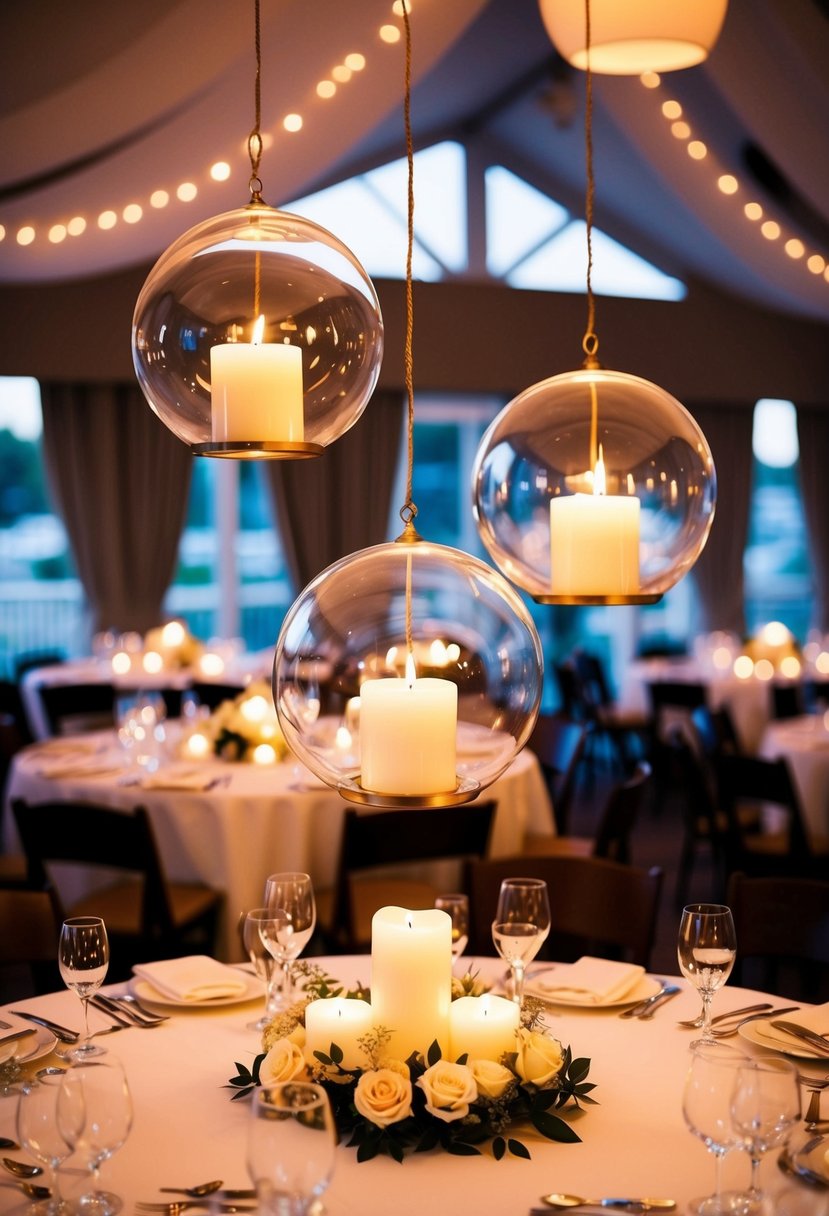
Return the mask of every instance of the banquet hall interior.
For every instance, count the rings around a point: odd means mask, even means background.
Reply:
[[[703,434],[716,474],[716,507],[680,577],[650,602],[544,602],[518,589],[544,662],[537,699],[520,725],[534,772],[480,790],[498,803],[490,842],[503,831],[502,853],[537,863],[568,854],[663,872],[647,966],[675,974],[678,913],[688,900],[727,900],[734,872],[823,886],[818,985],[807,991],[788,973],[779,994],[827,1001],[829,791],[829,10],[824,0],[729,0],[720,34],[705,61],[677,72],[591,75],[591,182],[586,182],[586,77],[554,47],[536,0],[411,0],[411,131],[404,127],[405,25],[391,0],[260,0],[261,100],[254,95],[253,1],[145,0],[139,5],[45,0],[7,12],[0,48],[0,670],[4,838],[0,896],[32,888],[35,844],[16,827],[36,801],[149,807],[162,866],[177,897],[207,895],[206,916],[177,924],[166,948],[236,957],[238,894],[207,847],[176,837],[175,808],[209,799],[193,743],[186,776],[163,797],[164,748],[148,767],[158,787],[91,770],[91,727],[114,733],[124,693],[154,691],[169,742],[199,732],[229,776],[211,774],[213,799],[259,806],[214,846],[223,862],[264,817],[277,770],[292,775],[293,799],[339,800],[280,735],[267,765],[243,764],[248,741],[221,706],[243,707],[251,685],[269,701],[276,640],[304,589],[335,562],[396,539],[406,495],[407,389],[413,386],[413,499],[422,536],[496,567],[473,509],[472,468],[488,427],[524,389],[581,367],[588,294],[595,309],[599,364],[658,385]],[[382,355],[365,409],[314,461],[204,460],[159,411],[135,348],[134,313],[159,257],[194,225],[248,204],[254,178],[266,203],[334,234],[370,278],[382,323]],[[737,764],[762,763],[766,794],[782,768],[790,798],[777,818],[741,787]],[[343,881],[337,845],[320,820],[303,857],[333,884]],[[21,952],[0,997],[25,996],[45,959]],[[406,292],[407,150],[413,162],[412,292]],[[314,948],[331,954],[338,924],[328,924]],[[489,921],[475,929],[482,952],[492,953]],[[249,159],[254,114],[262,158]],[[124,744],[126,773],[136,756],[134,739]],[[280,866],[259,856],[257,876]]]

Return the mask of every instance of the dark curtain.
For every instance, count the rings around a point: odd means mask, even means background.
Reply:
[[[144,632],[160,622],[163,598],[174,574],[180,536],[185,522],[192,465],[190,450],[153,415],[137,383],[96,384],[41,382],[44,463],[52,498],[67,530],[78,573],[90,606],[93,628]]]
[[[807,408],[797,406],[797,417],[800,479],[815,599],[814,624],[823,632],[829,632],[829,406],[821,408]]]
[[[399,460],[405,400],[399,392],[376,392],[358,422],[343,436],[331,444],[318,459],[272,462],[268,467],[269,481],[282,544],[295,592],[299,592],[321,571],[343,556],[385,541],[393,487]]]
[[[745,636],[745,620],[743,556],[748,536],[753,458],[752,447],[753,403],[742,405],[693,406],[692,412],[706,437],[713,456],[717,478],[717,503],[712,527],[705,547],[693,570],[699,598],[701,617],[699,631],[727,630]]]

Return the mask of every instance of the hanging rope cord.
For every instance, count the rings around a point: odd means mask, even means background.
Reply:
[[[413,441],[414,419],[413,358],[413,291],[412,268],[414,228],[414,185],[413,142],[411,124],[411,31],[407,0],[403,0],[402,7],[405,31],[404,121],[408,173],[407,178],[407,245],[405,279],[406,320],[404,348],[404,370],[407,401],[407,474],[406,502],[399,512],[404,524],[411,524],[418,513],[413,498]]]
[[[590,0],[585,0],[586,83],[585,124],[586,189],[585,208],[587,250],[587,325],[582,341],[582,346],[586,357],[584,363],[585,368],[593,368],[597,366],[598,337],[595,331],[595,303],[592,286],[592,233],[594,208],[595,186],[593,163],[593,134],[592,130],[593,108],[593,79],[590,60],[591,40],[591,27]]]

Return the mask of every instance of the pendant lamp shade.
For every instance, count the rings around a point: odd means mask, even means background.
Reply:
[[[714,515],[716,480],[713,462],[705,437],[693,418],[675,398],[652,382],[624,373],[597,368],[564,373],[531,386],[503,408],[482,438],[473,467],[473,509],[483,544],[504,576],[541,603],[610,604],[655,602],[691,568],[706,541]]]
[[[503,772],[525,744],[536,721],[541,693],[542,653],[537,631],[519,595],[491,566],[459,550],[423,541],[403,538],[351,554],[326,569],[304,589],[287,614],[275,649],[273,693],[279,721],[291,750],[325,783],[338,789],[347,800],[381,806],[450,805],[472,799]]]
[[[665,72],[694,66],[705,59],[719,36],[727,8],[727,0],[591,0],[590,68],[595,73],[617,75],[637,75],[647,71]],[[584,0],[540,0],[541,15],[550,38],[562,57],[573,66],[584,71],[587,67]]]
[[[383,351],[383,324],[374,285],[353,254],[336,237],[310,220],[253,201],[249,205],[213,217],[193,227],[168,248],[151,271],[139,295],[133,318],[132,348],[135,371],[148,403],[164,424],[199,455],[260,459],[315,456],[349,429],[361,415],[377,382]]]

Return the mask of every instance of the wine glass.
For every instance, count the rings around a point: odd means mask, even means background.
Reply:
[[[117,1059],[111,1057],[105,1061],[94,1060],[73,1066],[65,1072],[57,1101],[57,1123],[61,1134],[73,1150],[85,1157],[87,1168],[93,1177],[93,1189],[76,1200],[78,1211],[87,1216],[113,1216],[122,1208],[122,1201],[117,1195],[99,1189],[101,1165],[123,1146],[131,1129],[133,1115],[132,1100],[123,1067]]]
[[[283,872],[270,875],[266,880],[264,901],[271,915],[271,920],[260,931],[263,942],[279,966],[277,976],[279,983],[274,996],[274,1007],[278,1010],[287,1008],[294,1002],[293,963],[310,940],[316,924],[316,907],[312,883],[309,874],[297,872]]]
[[[493,941],[500,956],[511,966],[513,985],[513,999],[520,1007],[523,997],[525,967],[535,956],[549,933],[551,920],[547,887],[545,880],[519,877],[505,879],[501,885],[495,916],[492,926]]]
[[[17,1134],[21,1147],[45,1167],[47,1185],[52,1195],[42,1210],[46,1216],[67,1216],[73,1210],[61,1197],[59,1189],[58,1169],[62,1162],[70,1156],[73,1150],[61,1134],[57,1122],[57,1101],[62,1085],[63,1075],[45,1073],[39,1079],[24,1082],[19,1097],[17,1112]]]
[[[87,916],[68,918],[63,923],[59,940],[58,957],[60,974],[65,984],[77,992],[83,1004],[84,1018],[84,1040],[65,1054],[71,1060],[84,1060],[92,1057],[106,1054],[106,1049],[91,1042],[88,1020],[88,1002],[93,993],[99,989],[106,976],[109,963],[109,946],[105,923],[100,917]]]
[[[453,963],[462,957],[468,943],[469,933],[469,900],[467,894],[452,894],[438,895],[435,899],[435,908],[446,911],[452,920],[452,943],[451,947]]]
[[[678,960],[681,972],[699,991],[702,999],[702,1035],[698,1042],[715,1042],[711,1027],[711,1005],[714,994],[726,981],[733,967],[736,954],[736,936],[731,911],[726,905],[700,903],[686,906],[682,914],[678,937]]]
[[[247,1164],[250,1177],[256,1189],[261,1212],[281,1216],[307,1216],[313,1202],[328,1185],[334,1168],[336,1139],[333,1117],[326,1092],[320,1085],[292,1080],[254,1091],[248,1137]]]
[[[731,1116],[734,1128],[742,1138],[742,1144],[748,1153],[751,1161],[751,1181],[748,1193],[749,1205],[747,1211],[760,1211],[763,1207],[763,1193],[759,1185],[759,1170],[763,1154],[786,1143],[790,1133],[800,1120],[800,1094],[797,1070],[791,1062],[779,1057],[763,1056],[742,1062],[738,1070],[731,1100]]]
[[[716,1166],[715,1192],[707,1197],[690,1201],[687,1211],[698,1216],[727,1216],[745,1211],[747,1199],[744,1193],[722,1191],[722,1160],[728,1152],[742,1144],[741,1136],[735,1129],[731,1114],[731,1101],[740,1068],[748,1058],[726,1044],[718,1042],[709,1043],[701,1041],[691,1048],[692,1056],[684,1087],[683,1100],[683,1116],[688,1127],[715,1156]]]
[[[264,1013],[257,1021],[248,1024],[248,1029],[262,1031],[267,1027],[277,1012],[276,1004],[277,990],[275,986],[275,959],[266,945],[261,931],[263,923],[273,919],[267,907],[260,907],[249,910],[245,915],[242,926],[242,936],[244,947],[249,956],[256,975],[264,982],[266,989],[266,1004]],[[272,933],[276,931],[276,925],[269,928],[266,924],[266,930]]]

